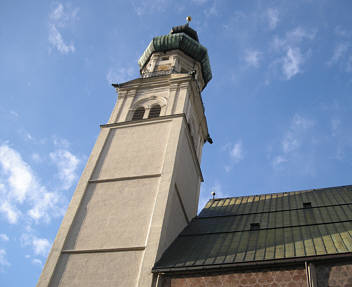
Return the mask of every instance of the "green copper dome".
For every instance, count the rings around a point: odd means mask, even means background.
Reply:
[[[207,49],[199,43],[198,38],[197,32],[195,31],[186,24],[182,26],[173,27],[171,31],[168,35],[154,37],[143,54],[140,58],[138,62],[141,70],[154,52],[164,52],[172,50],[179,49],[192,58],[197,61],[201,64],[202,71],[202,75],[205,82],[205,87],[210,80],[211,80],[212,76]]]

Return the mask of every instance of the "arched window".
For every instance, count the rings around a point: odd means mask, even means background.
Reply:
[[[145,111],[144,107],[141,107],[137,108],[134,112],[132,119],[133,120],[138,120],[143,119],[143,118]]]
[[[154,118],[159,117],[161,109],[160,105],[153,105],[151,109],[150,110],[148,118]]]

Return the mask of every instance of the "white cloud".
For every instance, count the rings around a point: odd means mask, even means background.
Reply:
[[[218,15],[218,11],[216,5],[216,1],[214,0],[211,5],[208,5],[209,8],[205,9],[204,12],[205,16],[209,17],[212,16],[216,16]]]
[[[292,119],[290,125],[289,129],[285,132],[281,142],[281,147],[282,153],[274,157],[272,161],[272,166],[276,167],[293,159],[294,159],[302,145],[302,144],[307,138],[307,132],[315,125],[314,121],[297,114],[295,114]]]
[[[22,234],[21,239],[21,244],[24,246],[31,246],[35,255],[40,256],[46,257],[47,256],[52,244],[50,243],[48,239],[44,238],[40,238],[32,234],[26,233],[27,234]]]
[[[51,244],[47,239],[43,238],[33,238],[33,243],[32,241],[34,252],[34,254],[44,256],[42,257],[46,257],[51,248]]]
[[[62,188],[66,190],[70,188],[75,181],[77,177],[77,168],[80,162],[80,160],[68,150],[60,149],[50,153],[50,157],[54,164],[57,166],[59,179],[61,180],[62,184]]]
[[[45,187],[41,187],[36,194],[33,195],[32,200],[33,201],[32,208],[28,210],[27,214],[33,219],[37,221],[42,219],[47,222],[50,222],[51,217],[55,217],[60,216],[64,214],[64,207],[62,203],[62,199],[58,193],[52,192],[47,192]]]
[[[0,205],[0,213],[3,213],[7,219],[10,224],[16,224],[20,215],[20,211],[4,199],[0,199],[0,201],[2,201]]]
[[[207,0],[192,0],[190,1],[198,5],[202,5],[206,3],[207,2],[209,1]]]
[[[291,122],[291,130],[295,131],[302,130],[306,130],[314,126],[314,121],[306,118],[298,114],[295,114]]]
[[[229,143],[225,144],[222,148],[222,151],[226,151],[228,153],[230,160],[224,167],[224,168],[226,172],[230,172],[234,166],[234,165],[239,163],[240,161],[244,159],[245,153],[243,147],[242,141],[240,140],[239,140],[234,143]]]
[[[67,44],[65,42],[63,38],[61,33],[57,30],[56,26],[52,25],[49,28],[49,40],[50,44],[63,54],[66,54],[70,52],[74,52],[75,51],[75,47],[73,43]]]
[[[16,111],[12,110],[10,110],[10,115],[16,118],[20,117],[19,116],[19,115]]]
[[[125,82],[132,79],[132,77],[136,75],[136,70],[134,67],[130,66],[131,67],[123,67],[116,70],[116,69],[109,68],[107,75],[106,76],[107,81],[111,84],[112,83],[120,83]]]
[[[32,261],[33,264],[36,265],[42,266],[43,265],[41,260],[36,258],[35,257]]]
[[[273,165],[276,166],[277,166],[288,161],[287,159],[282,156],[276,156],[273,161]]]
[[[346,30],[340,26],[336,26],[334,30],[335,34],[341,37],[347,37],[351,36],[351,32],[350,32]]]
[[[309,31],[300,27],[296,27],[296,28],[286,33],[286,42],[290,44],[299,43],[306,39],[311,40],[313,40],[314,39],[316,35],[316,31],[314,30]]]
[[[24,162],[19,154],[13,149],[6,145],[0,145],[0,165],[2,169],[4,175],[8,175],[7,179],[9,187],[11,188],[11,193],[8,194],[9,197],[21,203],[23,202],[29,190],[34,183],[35,180],[32,172],[29,166]]]
[[[242,143],[241,141],[237,141],[230,149],[230,155],[231,157],[234,161],[236,163],[240,162],[244,157],[243,146],[242,148]]]
[[[169,5],[169,1],[165,0],[143,0],[137,2],[139,3],[135,3],[138,1],[131,1],[131,5],[132,4],[136,14],[139,16],[143,16],[143,15],[152,13],[161,12],[165,11],[168,5]]]
[[[0,240],[5,241],[9,241],[9,236],[8,238],[7,234],[1,233],[0,236]]]
[[[56,148],[57,147],[59,149],[68,149],[70,146],[70,142],[65,139],[60,138],[56,136],[53,136],[53,142]]]
[[[333,54],[331,58],[328,62],[328,65],[332,65],[337,63],[346,53],[348,50],[348,44],[344,43],[339,43],[335,46]]]
[[[301,65],[303,64],[304,60],[304,59],[299,48],[293,48],[289,47],[285,56],[283,59],[282,69],[285,76],[288,80],[290,79],[301,71]]]
[[[282,149],[284,153],[288,153],[293,151],[297,149],[301,146],[302,137],[302,133],[313,126],[314,122],[301,116],[297,114],[292,118],[291,125],[289,129],[286,133],[282,141]]]
[[[63,213],[64,197],[58,193],[54,192],[49,192],[46,187],[40,184],[32,169],[22,158],[18,152],[6,144],[2,144],[0,147],[0,212],[5,215],[9,223],[13,224],[17,222],[21,215],[26,214],[30,217],[22,220],[32,219],[37,221],[42,219],[48,222],[52,216],[61,216]]]
[[[341,120],[336,118],[332,118],[334,119],[331,119],[331,124],[332,136],[336,136],[339,128],[341,125]]]
[[[275,36],[271,43],[272,48],[279,54],[279,58],[275,59],[274,63],[280,63],[283,75],[288,80],[298,74],[302,72],[302,67],[308,57],[310,50],[306,48],[306,53],[303,53],[304,48],[303,44],[305,40],[314,40],[316,33],[315,29],[310,31],[306,30],[301,27],[296,27],[296,28],[287,32],[284,37],[281,38],[277,36]]]
[[[49,38],[48,36],[49,43],[61,53],[63,54],[67,54],[75,51],[75,47],[72,42],[68,44],[63,38],[61,30],[74,23],[77,19],[78,8],[69,10],[68,6],[65,8],[62,3],[58,3],[49,14]]]
[[[41,162],[42,162],[42,160],[41,156],[37,153],[33,153],[32,156],[31,155],[33,161],[38,163]]]
[[[262,53],[256,50],[246,50],[244,59],[248,66],[257,67],[259,67],[259,63],[261,54]]]
[[[271,30],[275,29],[279,21],[279,11],[275,8],[269,8],[266,13],[269,27]]]
[[[352,72],[352,56],[351,54],[347,60],[346,65],[346,72]]]
[[[6,251],[4,249],[0,249],[0,271],[3,271],[3,267],[8,266],[10,266],[10,264],[7,259],[6,256]]]

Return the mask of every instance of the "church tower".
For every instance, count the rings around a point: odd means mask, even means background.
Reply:
[[[153,39],[139,60],[141,77],[121,84],[113,84],[118,94],[118,99],[107,124],[101,126],[101,130],[59,230],[38,283],[39,287],[76,286],[94,287],[117,286],[127,287],[131,286],[146,287],[157,286],[157,278],[150,272],[155,263],[174,240],[196,214],[201,181],[203,180],[200,165],[203,143],[210,140],[201,96],[201,92],[212,78],[207,51],[199,42],[197,32],[187,25],[173,27],[170,33]]]

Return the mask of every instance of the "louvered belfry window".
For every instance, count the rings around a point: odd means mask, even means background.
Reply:
[[[138,120],[143,119],[143,118],[145,111],[144,107],[140,107],[136,109],[133,115],[132,120]]]
[[[160,105],[153,105],[151,109],[150,110],[148,118],[154,118],[159,117],[161,110],[161,109]]]

